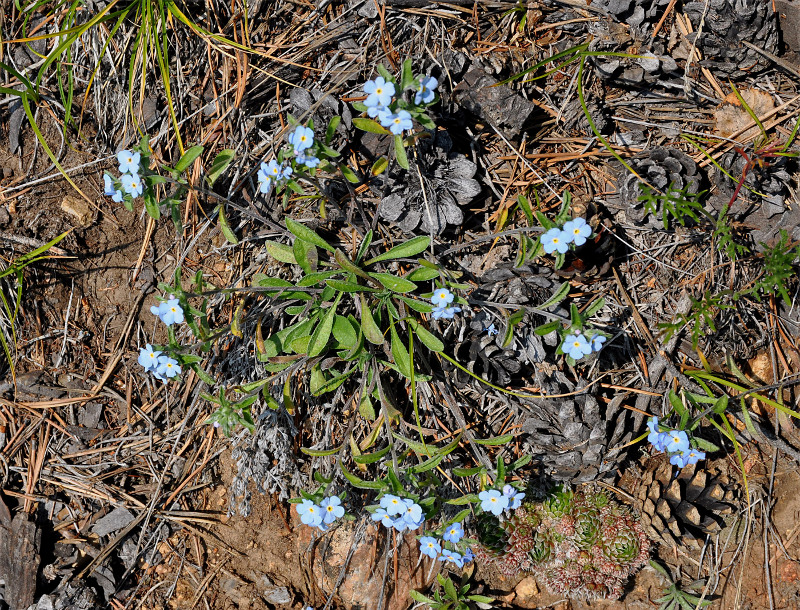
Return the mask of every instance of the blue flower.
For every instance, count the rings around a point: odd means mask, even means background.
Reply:
[[[323,532],[325,532],[329,530],[329,524],[325,523],[324,519],[323,521],[316,525],[315,527],[316,527]]]
[[[684,468],[688,463],[688,457],[686,457],[684,452],[680,452],[674,454],[670,456],[670,463],[680,468]]]
[[[281,179],[287,179],[292,175],[293,171],[291,167],[287,165],[286,167],[282,167],[282,170],[279,177]]]
[[[316,526],[323,522],[323,513],[320,507],[311,501],[306,499],[297,507],[297,511],[301,518],[302,523],[312,526]]]
[[[665,448],[665,450],[671,453],[674,452],[683,452],[688,451],[689,447],[688,435],[683,431],[674,430],[667,433]]]
[[[314,132],[310,127],[298,126],[290,137],[289,141],[296,152],[301,152],[311,147],[314,141]]]
[[[463,525],[459,522],[457,522],[450,525],[445,531],[443,535],[443,539],[450,542],[454,543],[458,543],[464,535]]]
[[[162,355],[158,357],[158,364],[156,370],[161,377],[166,378],[173,378],[181,373],[181,368],[178,363],[177,360],[173,359],[166,355]]]
[[[413,126],[410,113],[404,110],[400,110],[395,114],[381,115],[381,124],[389,129],[394,135],[401,135],[404,130],[411,130]]]
[[[462,568],[464,564],[463,560],[460,554],[456,552],[445,549],[443,549],[439,558],[440,561],[448,561],[454,563],[458,567]]]
[[[373,81],[367,81],[364,86],[363,89],[368,95],[364,103],[368,108],[380,105],[385,106],[389,105],[395,93],[395,86],[392,82],[387,82],[384,78],[379,76]]]
[[[341,504],[340,498],[336,496],[331,496],[333,497],[323,499],[320,505],[320,507],[323,513],[323,522],[327,524],[332,523],[336,519],[343,516],[345,511]]]
[[[521,502],[525,497],[526,494],[523,492],[518,492],[515,488],[510,485],[505,485],[503,489],[503,495],[509,499],[509,510],[515,510],[521,506]]]
[[[415,526],[419,523],[422,518],[422,508],[416,503],[409,499],[405,499],[405,508],[403,514],[404,518],[411,529],[415,529]]]
[[[435,559],[441,550],[441,546],[435,538],[426,536],[419,539],[420,551],[423,554]]]
[[[177,298],[173,298],[161,303],[157,306],[151,306],[151,313],[158,316],[165,325],[170,326],[174,323],[183,323],[184,319],[184,313]]]
[[[139,364],[147,370],[156,369],[159,355],[162,353],[153,349],[152,345],[148,343],[144,348],[140,348],[140,353],[138,359]]]
[[[406,506],[404,501],[400,497],[390,494],[385,494],[380,501],[380,505],[386,512],[390,516],[396,515],[404,513]]]
[[[392,526],[396,531],[401,532],[405,531],[407,529],[413,529],[406,520],[404,515],[395,518],[392,522]]]
[[[576,246],[580,246],[584,244],[589,236],[592,234],[592,229],[583,218],[576,218],[576,219],[566,222],[561,230],[568,236],[569,241],[575,243]]]
[[[104,174],[104,195],[112,197],[113,201],[118,203],[123,201],[124,197],[122,190],[117,189],[111,176],[107,174]]]
[[[134,198],[142,194],[143,190],[143,183],[137,174],[123,174],[120,178],[123,190]]]
[[[596,352],[602,350],[603,344],[607,339],[605,335],[595,334],[591,340],[591,344],[592,350]]]
[[[439,288],[434,291],[432,296],[430,300],[433,305],[437,307],[444,307],[450,304],[454,299],[454,295],[446,288]]]
[[[570,334],[566,336],[561,348],[562,351],[574,359],[577,360],[592,352],[592,347],[581,332],[578,334]]]
[[[498,328],[497,330],[495,326],[493,323],[484,329],[487,333],[487,334],[491,336],[495,336],[499,334]]]
[[[371,518],[375,521],[380,521],[386,527],[391,529],[393,522],[391,518],[387,513],[385,509],[379,508],[372,513]]]
[[[312,155],[299,154],[296,158],[296,162],[309,168],[315,168],[320,164],[320,159]]]
[[[375,106],[371,106],[367,108],[367,113],[369,117],[374,118],[378,117],[382,113],[387,112],[385,113],[392,114],[385,106],[381,105],[377,105]]]
[[[696,449],[691,448],[687,451],[681,452],[681,454],[686,460],[687,465],[696,464],[701,460],[706,458],[705,452],[700,451]]]
[[[553,228],[543,234],[541,238],[541,243],[546,254],[552,254],[555,250],[562,254],[566,253],[569,246],[569,242],[565,233],[561,229]]]
[[[656,450],[660,452],[665,450],[665,445],[667,438],[667,434],[658,430],[658,417],[652,417],[648,422],[647,426],[650,432],[647,438],[648,442],[653,445]]]
[[[419,88],[415,94],[414,103],[418,105],[422,103],[427,104],[431,103],[435,97],[435,90],[438,85],[437,79],[433,77],[426,77],[420,80]]]
[[[119,170],[123,175],[124,173],[137,174],[140,166],[140,152],[133,152],[129,150],[124,150],[117,153],[117,157],[119,164]]]
[[[266,178],[263,180],[261,180],[262,175],[259,171],[258,177],[259,175],[259,191],[265,194],[269,192],[271,188],[272,184],[272,178]]]
[[[462,311],[460,307],[455,306],[453,307],[435,307],[432,312],[433,319],[442,319],[440,318],[450,319],[454,318],[455,313]]]
[[[467,548],[463,556],[463,560],[465,564],[467,564],[471,563],[474,559],[474,554],[471,548]]]
[[[281,176],[281,167],[274,158],[269,163],[263,162],[261,164],[260,169],[258,174],[259,180],[268,179],[278,180]]]
[[[481,501],[481,509],[485,512],[490,512],[496,516],[499,516],[509,505],[509,499],[496,490],[487,490],[479,493],[479,498]]]

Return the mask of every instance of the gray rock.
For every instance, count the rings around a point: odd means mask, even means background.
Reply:
[[[135,518],[133,514],[124,507],[118,507],[97,521],[91,529],[92,532],[99,536],[105,536],[111,533],[119,530],[130,524]]]

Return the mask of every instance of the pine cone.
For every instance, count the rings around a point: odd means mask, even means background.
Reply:
[[[672,192],[683,191],[690,196],[699,192],[702,178],[696,163],[686,154],[676,149],[661,147],[657,147],[650,150],[643,156],[633,159],[629,163],[632,168],[650,184],[664,192],[671,188]],[[662,210],[658,209],[658,213],[655,217],[645,209],[645,203],[637,199],[642,195],[639,179],[624,168],[618,168],[621,174],[617,188],[617,194],[608,199],[609,204],[625,211],[626,217],[637,225],[663,229]]]
[[[735,512],[734,505],[736,494],[735,483],[720,473],[715,474],[690,466],[682,469],[675,478],[674,469],[664,453],[649,458],[645,463],[643,473],[632,473],[620,482],[620,486],[634,496],[645,530],[651,538],[671,547],[685,547],[691,553],[701,547],[707,534],[717,532],[726,527],[726,518]]]
[[[773,12],[771,3],[763,0],[710,0],[706,13],[706,2],[689,2],[684,5],[683,13],[689,18],[696,33],[703,20],[702,32],[690,36],[690,41],[695,42],[706,58],[700,63],[718,72],[727,78],[740,79],[766,69],[770,61],[749,47],[742,45],[740,41],[747,41],[764,50],[774,54],[778,52],[779,38],[777,14]]]
[[[591,6],[605,10],[619,21],[627,24],[644,34],[658,22],[671,0],[592,0]]]
[[[449,225],[458,226],[463,222],[463,212],[460,206],[466,205],[480,193],[481,185],[473,178],[478,167],[464,156],[452,152],[452,141],[446,132],[439,131],[429,140],[419,140],[417,159],[409,159],[410,169],[406,171],[399,168],[386,178],[390,183],[390,193],[383,198],[378,208],[378,215],[385,220],[395,222],[405,232],[414,232],[417,227],[425,234],[441,234]]]
[[[641,427],[641,416],[621,407],[621,399],[616,399],[601,407],[593,395],[583,393],[570,397],[526,401],[527,413],[522,419],[521,428],[526,434],[523,438],[526,451],[534,455],[534,460],[541,464],[546,474],[556,481],[587,482],[608,476],[627,456],[624,451],[612,451],[631,440],[633,432]],[[576,387],[559,370],[546,377],[541,366],[536,375],[536,383],[550,394],[564,394],[574,391]]]

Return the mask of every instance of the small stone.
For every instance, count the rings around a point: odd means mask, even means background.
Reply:
[[[66,195],[62,201],[61,206],[62,211],[74,217],[80,227],[86,227],[92,224],[94,217],[94,211],[84,199],[70,195]]]
[[[535,579],[531,575],[521,580],[514,590],[516,597],[514,601],[514,605],[523,608],[534,608],[538,607],[538,598],[540,591]]]
[[[655,73],[659,71],[661,62],[653,53],[648,52],[643,54],[637,61],[642,68],[649,73]]]

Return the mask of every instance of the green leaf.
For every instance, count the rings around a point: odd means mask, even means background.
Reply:
[[[223,205],[221,204],[216,207],[219,213],[219,220],[221,232],[222,232],[228,242],[234,245],[238,244],[239,242],[229,223],[225,214]]]
[[[205,178],[209,187],[213,186],[213,185],[220,176],[228,167],[235,157],[235,152],[231,149],[226,149],[219,152],[215,158],[210,169]]]
[[[375,420],[377,416],[371,400],[368,394],[364,393],[359,403],[359,414],[366,419],[371,422]]]
[[[352,122],[355,127],[363,131],[371,133],[385,135],[391,132],[373,119],[358,117],[352,119]]]
[[[405,278],[414,281],[426,281],[434,279],[439,277],[440,273],[437,269],[432,269],[425,267],[419,267],[406,275]]]
[[[405,345],[400,339],[394,324],[392,324],[390,329],[391,341],[391,351],[396,365],[401,374],[407,378],[411,379],[411,365],[409,353]]]
[[[344,163],[339,163],[338,166],[343,175],[350,183],[355,184],[361,183],[359,177]]]
[[[547,323],[543,324],[539,326],[534,329],[534,333],[538,335],[543,336],[548,334],[558,329],[561,323],[557,320]]]
[[[388,160],[385,156],[380,156],[375,162],[372,166],[370,172],[372,176],[377,176],[383,173],[387,169],[388,165]]]
[[[315,273],[318,265],[318,254],[316,246],[313,244],[298,238],[294,240],[292,247],[294,257],[300,267],[307,275],[311,275]]]
[[[379,74],[379,75],[383,77],[385,81],[395,83],[395,77],[390,73],[388,71],[382,64],[377,64],[376,68]]]
[[[478,466],[470,468],[453,468],[453,474],[457,476],[464,477],[472,476],[477,475],[485,471],[485,467],[481,466]]]
[[[532,460],[532,456],[530,454],[522,457],[516,460],[509,465],[508,470],[509,472],[513,472],[513,471],[526,465]]]
[[[468,599],[475,602],[480,603],[490,604],[494,602],[495,598],[488,597],[482,595],[474,594],[472,595],[468,595],[467,598]]]
[[[347,480],[355,487],[360,489],[383,490],[387,485],[381,481],[366,481],[349,472],[343,464],[340,464],[340,470]]]
[[[398,165],[404,169],[409,170],[409,164],[405,149],[403,138],[399,134],[394,136],[395,151],[395,155]]]
[[[268,253],[275,259],[284,263],[297,264],[297,262],[292,247],[277,242],[265,241],[264,246]]]
[[[408,258],[425,251],[430,245],[430,236],[418,236],[398,245],[383,253],[365,262],[365,265],[369,265],[386,260],[393,260],[403,258]]]
[[[318,385],[311,395],[318,396],[336,390],[349,377],[358,369],[354,368],[341,375],[338,375],[323,383]]]
[[[340,315],[336,315],[332,331],[334,337],[340,345],[348,349],[352,348],[358,342],[358,335],[349,319]]]
[[[196,158],[200,156],[204,150],[204,146],[193,146],[187,150],[175,166],[175,171],[180,174],[187,170]]]
[[[336,115],[332,117],[326,129],[325,140],[325,144],[328,145],[330,144],[335,134],[337,128],[341,121],[341,116]]]
[[[302,240],[332,252],[334,252],[334,248],[312,230],[286,216],[285,221],[287,229],[297,237]]]
[[[408,318],[408,322],[416,333],[418,338],[426,347],[435,352],[440,352],[444,351],[444,345],[441,340],[431,333],[423,326],[418,322],[412,318]]]
[[[406,293],[411,292],[417,289],[417,285],[409,280],[387,273],[379,273],[371,272],[367,275],[377,280],[387,289],[397,293]]]
[[[436,467],[443,460],[444,456],[440,455],[436,455],[428,459],[422,463],[415,466],[408,468],[409,472],[416,473],[426,472]]]
[[[335,271],[313,272],[306,275],[297,282],[297,287],[308,287],[320,284],[322,282],[333,276],[342,273],[337,270]],[[314,246],[307,244],[312,248],[316,251]],[[301,240],[297,240],[301,243],[306,243]],[[287,307],[287,313],[291,313],[288,309]]]
[[[424,595],[415,590],[411,589],[409,592],[410,597],[419,603],[426,604],[432,607],[436,607],[437,601]]]
[[[502,343],[502,347],[507,347],[511,342],[513,338],[513,333],[515,326],[521,322],[524,316],[525,311],[521,309],[510,316],[507,322],[504,337]]]
[[[448,576],[444,581],[443,585],[445,592],[449,598],[455,602],[459,601],[458,600],[458,595],[452,580]]]
[[[334,253],[334,259],[340,266],[343,269],[358,276],[368,280],[369,276],[366,272],[356,265],[348,258],[344,252],[337,248]]]
[[[341,292],[334,302],[329,308],[321,322],[316,328],[309,344],[308,355],[313,358],[321,354],[328,342],[331,334],[336,316],[336,310],[341,296]]]
[[[558,289],[553,296],[544,303],[538,307],[538,309],[545,310],[559,303],[564,300],[567,296],[570,290],[570,286],[569,282],[564,282]]]
[[[458,498],[446,501],[447,504],[454,505],[458,506],[468,504],[475,503],[481,501],[477,494],[468,494]]]
[[[533,222],[533,212],[528,199],[524,195],[519,195],[517,200],[520,208],[522,209],[530,224]]]
[[[373,232],[370,228],[366,233],[359,246],[355,259],[356,264],[363,258],[372,242],[373,236]]]
[[[583,313],[584,318],[589,318],[602,308],[606,304],[605,298],[599,298],[590,305]]]
[[[327,450],[318,450],[310,449],[303,447],[300,448],[301,452],[307,455],[314,457],[325,457],[337,454],[341,449],[341,445],[340,447]]]
[[[390,447],[388,446],[384,448],[375,452],[358,456],[353,456],[354,462],[358,464],[370,464],[376,462],[386,455],[389,451]]]
[[[478,444],[483,445],[493,446],[506,444],[514,438],[513,434],[507,434],[498,437],[494,437],[486,439],[474,439],[474,442]]]
[[[384,337],[374,320],[371,309],[367,304],[363,294],[359,294],[361,314],[361,324],[364,335],[369,342],[375,345],[384,345]]]
[[[378,292],[377,289],[352,282],[337,280],[329,280],[325,283],[340,292],[352,293],[365,292]]]
[[[160,207],[151,189],[147,189],[143,195],[145,208],[149,216],[155,220],[158,220],[160,217]]]
[[[433,307],[431,303],[408,297],[400,295],[396,297],[407,305],[413,310],[423,313],[430,313],[433,311]]]
[[[400,89],[403,90],[413,85],[414,77],[412,71],[412,60],[409,58],[403,62],[401,72],[401,78]]]

